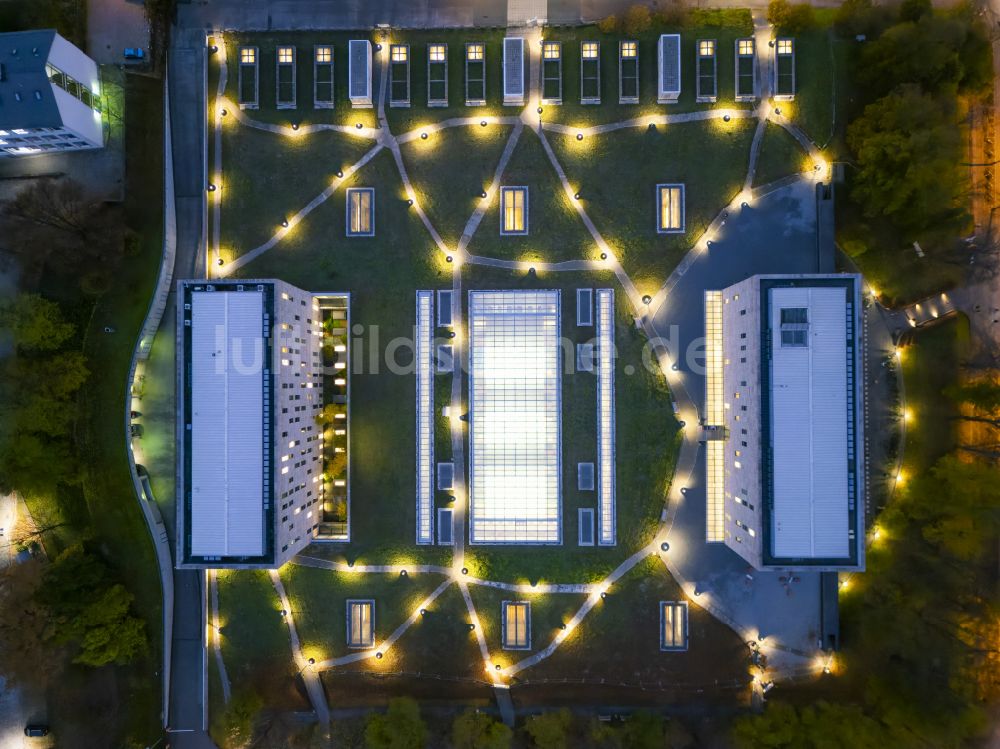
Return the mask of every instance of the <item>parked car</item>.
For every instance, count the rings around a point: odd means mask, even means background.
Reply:
[[[141,61],[145,59],[145,51],[141,48],[124,48],[124,58],[127,60]]]
[[[40,724],[28,724],[24,730],[24,735],[30,737],[44,737],[49,734],[49,730],[48,726]]]

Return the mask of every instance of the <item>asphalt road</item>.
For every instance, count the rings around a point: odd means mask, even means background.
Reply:
[[[175,194],[177,213],[177,253],[174,272],[174,280],[204,277],[200,248],[203,227],[202,204],[204,183],[203,170],[203,127],[205,107],[203,99],[204,61],[204,35],[196,31],[175,30],[169,65],[169,88]],[[171,747],[175,749],[203,749],[214,746],[205,730],[205,693],[203,576],[200,572],[174,570],[174,618],[168,727]],[[158,335],[173,337],[175,311],[174,294],[170,295]],[[164,519],[173,543],[175,539],[174,517],[166,512]]]

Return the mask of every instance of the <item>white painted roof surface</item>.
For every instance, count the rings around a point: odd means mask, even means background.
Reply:
[[[846,288],[808,288],[777,288],[770,290],[770,326],[772,331],[771,398],[771,422],[774,486],[772,525],[773,554],[777,557],[816,558],[840,558],[849,556],[847,430],[849,418],[847,402]],[[803,347],[781,346],[781,308],[808,307],[808,345]]]
[[[662,34],[659,39],[659,94],[679,94],[681,90],[681,63],[680,52],[681,40],[679,34]]]
[[[264,520],[263,475],[264,446],[263,423],[264,374],[262,322],[264,311],[263,292],[220,292],[194,291],[191,296],[191,446],[191,554],[195,556],[258,556],[264,554]]]

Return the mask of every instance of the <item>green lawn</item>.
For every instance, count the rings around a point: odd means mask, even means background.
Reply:
[[[134,610],[144,619],[150,643],[148,656],[119,671],[121,696],[131,706],[124,717],[127,734],[151,740],[158,730],[160,706],[160,665],[162,650],[162,604],[159,574],[151,539],[137,500],[126,460],[124,427],[127,375],[133,350],[156,279],[162,248],[162,91],[159,81],[138,76],[129,76],[126,91],[126,150],[128,157],[125,210],[127,225],[139,235],[138,254],[125,260],[113,276],[111,288],[97,301],[83,344],[93,374],[81,391],[77,432],[79,455],[84,468],[82,487],[90,519],[102,547],[135,599]],[[113,335],[102,332],[105,325],[115,327]]]
[[[493,699],[475,634],[468,629],[469,616],[459,588],[453,584],[429,607],[427,615],[420,618],[380,660],[369,659],[321,673],[331,706],[337,707],[375,706],[395,696],[409,696],[425,704],[439,703],[450,707],[456,702],[472,705],[489,706]]]
[[[375,642],[380,644],[397,629],[444,579],[442,575],[410,573],[406,578],[396,574],[377,574],[343,573],[294,565],[287,565],[280,571],[291,603],[305,658],[314,657],[318,660],[344,656],[355,651],[348,648],[346,642],[346,600],[351,599],[374,599]]]
[[[267,572],[262,570],[219,571],[218,579],[221,642],[223,656],[232,685],[253,685],[270,708],[295,710],[306,709],[307,703],[301,692],[286,625],[280,615],[280,601]]]
[[[257,47],[259,84],[258,93],[258,109],[244,111],[247,116],[260,121],[284,125],[325,123],[354,126],[358,121],[367,126],[376,126],[376,114],[374,108],[356,109],[351,107],[348,95],[348,42],[352,39],[372,38],[372,31],[341,31],[253,32],[226,34],[227,74],[226,96],[234,106],[238,103],[239,63],[238,49],[244,45]],[[313,109],[313,46],[319,44],[334,46],[334,109]],[[276,46],[290,44],[296,47],[297,105],[295,109],[276,109]],[[373,76],[372,85],[373,100],[377,99],[380,82],[377,76]],[[210,70],[217,68],[216,56],[210,56]]]
[[[684,123],[660,127],[653,131],[643,128],[619,131],[578,141],[571,135],[547,134],[572,186],[580,190],[586,208],[597,228],[615,252],[641,293],[655,293],[707,226],[740,191],[746,177],[755,121],[734,120],[727,123],[718,120],[708,123]],[[658,234],[656,230],[656,185],[661,183],[683,183],[685,187],[686,232],[678,234]]]
[[[969,319],[962,315],[913,333],[911,344],[901,348],[901,365],[907,404],[912,419],[907,423],[903,473],[910,476],[924,471],[941,457],[955,449],[957,443],[958,409],[955,403],[942,394],[943,389],[959,381],[961,364],[971,351]]]
[[[581,694],[590,695],[590,700],[601,699],[607,691],[613,691],[630,704],[717,700],[734,704],[749,679],[746,667],[747,650],[742,638],[694,603],[689,605],[689,648],[683,652],[660,651],[660,601],[687,600],[659,559],[653,556],[640,563],[609,590],[606,599],[599,602],[554,654],[518,676],[511,691],[516,705],[530,701],[545,692],[554,704],[572,704]],[[531,683],[546,679],[565,679],[586,679],[589,683],[582,687],[567,686],[555,691],[551,686],[531,687]],[[631,698],[622,696],[624,684],[636,687],[641,684],[652,690],[648,693],[633,689]]]
[[[559,262],[564,260],[595,259],[598,253],[594,242],[572,204],[572,199],[566,194],[536,132],[526,128],[522,133],[501,180],[503,186],[528,186],[528,235],[501,235],[500,194],[491,195],[490,204],[468,249],[471,254],[511,260]]]
[[[329,186],[338,170],[354,164],[374,145],[371,141],[330,132],[320,132],[305,136],[285,136],[241,126],[231,126],[226,129],[222,144],[223,159],[222,190],[223,201],[221,241],[224,257],[237,257],[269,240],[281,227],[281,221],[290,218]]]
[[[491,654],[495,662],[507,666],[547,647],[561,630],[561,625],[569,621],[589,597],[585,594],[527,594],[480,586],[470,586],[470,592]],[[526,601],[530,603],[530,621],[531,649],[522,651],[505,651],[502,646],[502,605],[504,601]]]
[[[376,187],[375,237],[344,238],[345,197],[343,189],[318,208],[280,244],[240,270],[242,278],[278,278],[312,291],[351,291],[353,324],[363,326],[363,334],[352,339],[355,367],[352,379],[351,469],[352,541],[345,549],[346,556],[369,564],[404,557],[414,552],[415,480],[414,420],[415,410],[412,350],[403,344],[392,357],[396,364],[390,365],[387,348],[395,341],[411,340],[415,315],[415,289],[450,287],[450,273],[422,224],[402,198],[402,186],[391,154],[383,151],[345,184]],[[448,549],[432,548],[419,552],[426,561],[446,562],[450,557]]]
[[[404,163],[421,205],[440,235],[449,246],[457,245],[467,222],[482,200],[480,193],[490,185],[502,153],[513,129],[508,126],[489,125],[485,128],[476,126],[451,128],[433,135],[426,141],[418,139],[401,146]]]
[[[392,30],[392,42],[410,44],[411,108],[389,107],[388,96],[386,102],[386,115],[391,131],[397,135],[415,129],[423,123],[457,117],[508,116],[519,115],[519,107],[502,107],[502,39],[506,35],[502,29],[462,29],[416,30]],[[448,71],[448,107],[427,108],[427,43],[447,43]],[[486,105],[471,107],[465,105],[465,45],[469,42],[485,44]]]
[[[753,185],[755,187],[765,185],[787,176],[801,173],[805,166],[806,155],[797,141],[783,128],[768,121],[763,138]]]
[[[796,47],[796,99],[789,105],[777,103],[780,107],[787,107],[792,114],[792,119],[821,148],[830,142],[834,135],[834,105],[835,77],[846,73],[844,62],[845,47],[834,42],[832,30],[827,26],[800,33],[795,39]]]
[[[643,337],[634,329],[625,296],[616,288],[616,344],[619,350],[616,365],[616,459],[617,545],[613,547],[582,547],[577,545],[577,508],[595,507],[596,493],[577,491],[577,461],[596,462],[596,385],[593,375],[583,372],[563,375],[562,501],[563,545],[531,548],[477,546],[466,548],[466,561],[471,574],[487,579],[508,581],[589,582],[601,579],[638,548],[651,541],[672,473],[679,443],[667,385],[661,377],[646,370],[642,364]],[[577,328],[575,321],[575,288],[615,286],[609,274],[555,273],[541,274],[533,280],[525,273],[466,266],[464,284],[471,288],[554,288],[562,290],[562,336],[579,343],[595,334],[593,328]]]
[[[573,125],[591,125],[617,121],[648,114],[676,113],[713,108],[744,108],[750,105],[735,102],[734,73],[735,39],[752,35],[752,23],[749,10],[729,10],[699,9],[690,11],[688,24],[680,28],[657,23],[641,34],[630,36],[623,31],[605,35],[595,26],[549,28],[544,33],[544,39],[563,42],[563,105],[544,107],[543,117],[547,121],[558,121]],[[681,49],[682,91],[678,103],[665,106],[656,104],[657,74],[657,42],[662,33],[681,33]],[[718,101],[714,103],[696,103],[695,63],[696,43],[700,39],[716,40],[717,83]],[[599,105],[580,105],[580,41],[600,41],[601,69],[601,101]],[[619,104],[619,42],[628,39],[638,40],[640,96],[638,104]]]

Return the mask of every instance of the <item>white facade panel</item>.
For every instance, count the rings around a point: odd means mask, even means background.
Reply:
[[[50,87],[58,108],[63,127],[75,133],[94,147],[103,147],[103,127],[100,113],[96,111],[66,91],[53,85]]]

